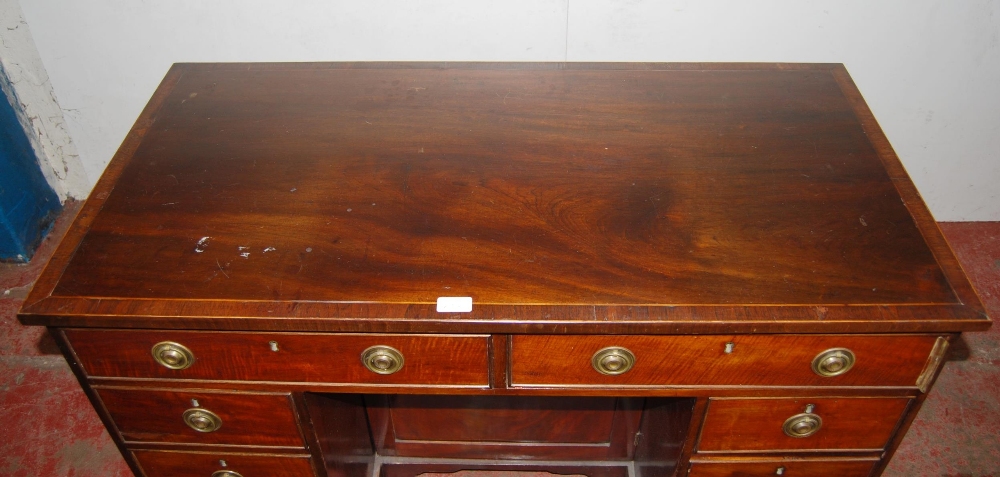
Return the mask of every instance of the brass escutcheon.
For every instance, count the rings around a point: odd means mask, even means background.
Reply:
[[[822,352],[817,355],[812,362],[812,369],[817,375],[825,377],[831,377],[841,375],[849,371],[855,363],[855,355],[850,349],[844,348],[833,348]]]
[[[220,470],[212,473],[211,477],[244,477],[237,472],[228,470]]]
[[[783,430],[786,435],[796,438],[804,438],[812,435],[819,431],[822,426],[822,419],[818,415],[810,413],[802,413],[790,417],[783,423]]]
[[[185,411],[182,416],[185,423],[191,428],[196,431],[206,433],[213,432],[222,427],[222,420],[214,413],[205,409],[197,408],[193,408]]]
[[[615,347],[604,348],[596,352],[592,358],[592,366],[597,372],[607,375],[620,375],[630,370],[633,366],[636,360],[635,355],[629,350],[623,347]]]
[[[193,364],[194,358],[193,354],[188,348],[178,343],[169,341],[165,341],[156,344],[152,347],[151,352],[156,362],[169,369],[180,370],[188,368]]]
[[[385,375],[392,374],[398,371],[403,367],[404,361],[403,355],[397,349],[383,345],[378,345],[367,348],[362,354],[361,359],[366,368],[375,373]]]

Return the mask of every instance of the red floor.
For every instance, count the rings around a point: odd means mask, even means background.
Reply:
[[[27,265],[0,264],[0,415],[2,419],[0,446],[0,476],[22,477],[108,477],[132,475],[98,419],[62,357],[40,327],[23,327],[16,321],[16,312],[52,250],[57,237],[61,236],[77,206],[71,204],[32,262]],[[947,476],[954,477],[1000,476],[1000,324],[988,332],[964,334],[964,345],[953,346],[950,358],[938,382],[884,476],[889,477]],[[975,285],[991,316],[1000,322],[1000,222],[942,223],[941,227]]]

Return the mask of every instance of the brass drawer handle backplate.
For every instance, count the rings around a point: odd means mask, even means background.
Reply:
[[[404,361],[402,353],[396,349],[385,345],[378,345],[367,348],[362,354],[361,359],[366,368],[375,373],[385,375],[392,374],[398,371],[403,367]]]
[[[799,438],[809,437],[819,431],[822,426],[822,418],[818,415],[811,413],[802,413],[790,417],[783,423],[783,432],[790,437]]]
[[[850,349],[844,348],[833,348],[822,352],[817,355],[812,362],[812,369],[817,375],[825,377],[831,377],[844,374],[852,368],[856,359],[854,354]]]
[[[218,415],[205,409],[197,408],[193,408],[185,411],[182,416],[185,423],[191,428],[196,431],[206,433],[217,431],[222,426],[222,422]]]
[[[151,350],[152,355],[156,362],[167,368],[175,370],[181,370],[190,367],[194,361],[193,353],[186,347],[178,343],[169,341],[164,341],[154,345]]]
[[[634,354],[629,350],[623,347],[607,347],[598,351],[593,355],[591,363],[593,368],[601,374],[610,375],[620,375],[630,370],[635,363],[636,359]]]
[[[225,470],[220,470],[212,473],[211,477],[244,477],[237,472],[233,471]]]

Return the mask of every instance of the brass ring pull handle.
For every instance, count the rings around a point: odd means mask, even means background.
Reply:
[[[244,477],[239,473],[234,471],[226,470],[220,470],[212,473],[211,477]]]
[[[190,367],[194,361],[193,353],[186,347],[176,342],[164,341],[154,345],[151,350],[152,355],[156,362],[167,368],[175,370],[181,370]]]
[[[790,417],[783,423],[783,430],[786,435],[796,438],[804,438],[812,435],[819,431],[822,426],[822,418],[816,414],[810,413],[802,413]]]
[[[361,359],[366,368],[375,373],[385,375],[392,374],[398,371],[403,367],[404,361],[403,355],[396,349],[388,346],[380,345],[367,348],[362,354]]]
[[[196,431],[206,433],[213,432],[221,428],[222,422],[218,415],[205,409],[197,408],[192,408],[184,412],[182,416],[185,423],[191,428]]]
[[[812,369],[817,375],[825,377],[831,377],[841,375],[849,371],[855,363],[855,355],[850,349],[844,348],[833,348],[822,352],[817,355],[812,362]]]
[[[591,363],[594,369],[601,374],[610,375],[620,375],[630,370],[633,366],[636,360],[635,355],[629,350],[623,347],[607,347],[598,351],[593,355]]]

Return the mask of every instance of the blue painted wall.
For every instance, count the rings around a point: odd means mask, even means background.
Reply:
[[[17,119],[13,108],[4,94],[0,91],[0,261],[28,261],[51,225],[61,206],[57,196],[45,180],[30,143]]]

